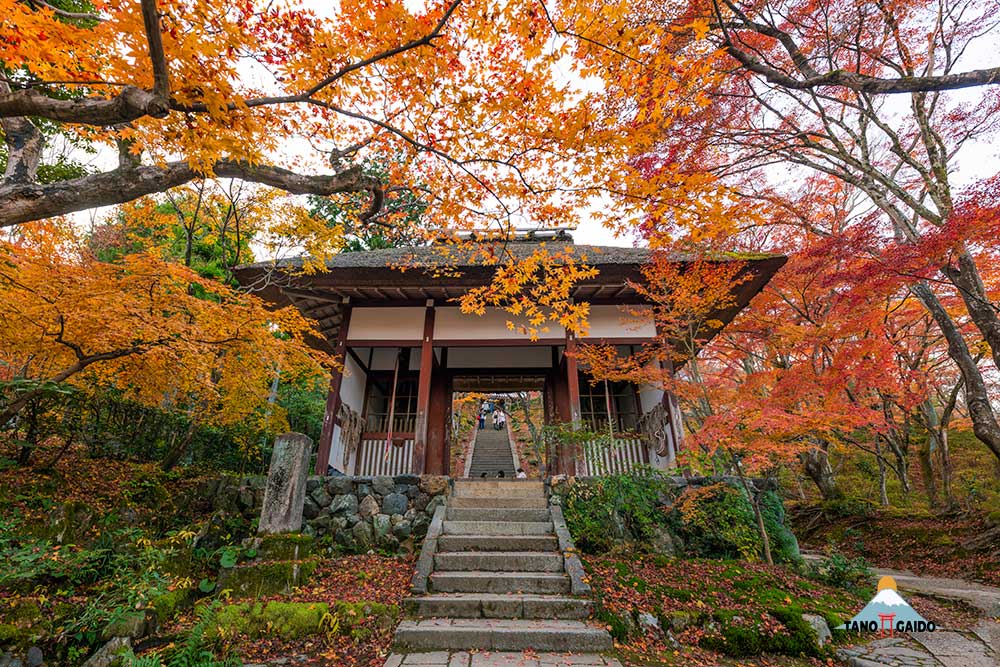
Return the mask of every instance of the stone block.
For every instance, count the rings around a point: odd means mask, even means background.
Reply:
[[[390,493],[384,496],[382,504],[382,513],[390,515],[397,514],[402,515],[408,509],[408,498],[404,495],[397,493]]]
[[[312,440],[303,434],[287,433],[277,437],[274,447],[266,485],[258,532],[262,534],[271,534],[297,531],[302,528],[302,524],[306,485],[312,447]]]
[[[328,507],[331,501],[331,497],[324,486],[320,485],[313,489],[310,493],[310,497],[321,509]]]
[[[333,497],[329,505],[330,512],[335,515],[354,514],[358,513],[359,504],[357,498],[352,494],[341,494]]]
[[[389,534],[391,529],[390,517],[386,514],[378,514],[373,517],[373,533],[376,544],[384,544],[386,538]]]
[[[339,476],[335,477],[330,477],[326,478],[326,487],[328,492],[333,496],[353,493],[354,489],[354,479],[347,476]]]
[[[449,493],[449,479],[447,476],[433,475],[424,475],[420,477],[419,485],[420,490],[429,495],[439,495]]]
[[[363,519],[372,517],[379,513],[379,505],[374,496],[369,494],[365,496],[359,504],[358,513]]]
[[[372,483],[372,487],[375,493],[384,496],[393,492],[395,487],[395,483],[392,477],[386,476],[374,476]]]
[[[353,538],[354,546],[358,549],[364,551],[371,549],[374,544],[374,537],[372,527],[367,521],[361,520],[356,523],[351,530]]]

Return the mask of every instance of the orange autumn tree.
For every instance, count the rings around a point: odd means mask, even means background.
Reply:
[[[417,7],[401,0],[341,2],[322,16],[298,3],[214,3],[203,0],[93,0],[90,11],[72,11],[59,4],[4,0],[0,14],[0,119],[7,148],[7,169],[0,183],[0,224],[9,225],[132,200],[208,176],[242,179],[293,193],[342,196],[366,192],[367,203],[356,215],[372,224],[394,224],[383,216],[385,205],[400,189],[410,190],[426,203],[428,218],[445,228],[472,217],[487,223],[518,217],[554,223],[573,218],[572,210],[587,193],[586,179],[607,153],[607,139],[592,114],[592,94],[559,72],[566,50],[556,41],[539,4],[517,0],[500,4],[475,0],[448,0]],[[118,154],[118,167],[51,182],[39,178],[38,165],[52,131]],[[374,175],[363,167],[371,159],[390,166],[386,174]],[[287,154],[296,141],[303,146],[300,156]]]
[[[319,361],[329,361],[308,348],[305,339],[315,332],[294,308],[269,311],[259,299],[237,292],[220,283],[202,278],[184,265],[164,258],[155,248],[129,253],[116,261],[100,261],[71,226],[56,221],[25,226],[0,246],[0,360],[7,376],[70,384],[86,390],[115,386],[126,397],[146,405],[183,412],[193,426],[206,423],[221,426],[252,422],[268,433],[287,427],[280,409],[266,410],[269,383],[279,368],[285,377],[319,373]],[[37,386],[12,397],[2,408],[0,423],[7,424],[41,391]],[[181,437],[163,463],[168,468],[180,459],[190,438]]]

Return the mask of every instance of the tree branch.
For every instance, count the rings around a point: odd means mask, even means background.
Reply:
[[[163,118],[171,111],[167,99],[134,86],[125,86],[119,94],[111,98],[97,97],[58,99],[46,95],[33,88],[0,92],[0,118],[34,116],[56,121],[87,125],[108,126],[127,123],[145,116]]]
[[[119,204],[147,195],[163,191],[206,176],[193,168],[186,162],[178,161],[159,166],[139,165],[44,185],[33,183],[12,183],[0,185],[0,227],[10,226],[38,219],[61,215],[97,207]],[[382,185],[376,178],[364,174],[358,166],[339,173],[326,175],[303,175],[277,167],[265,165],[252,165],[243,161],[223,160],[215,164],[212,170],[215,176],[239,179],[271,186],[294,194],[313,194],[325,196],[344,192],[381,192]]]
[[[153,95],[164,100],[169,99],[170,90],[167,63],[161,35],[159,15],[156,6],[156,0],[141,0],[141,7],[154,79]]]

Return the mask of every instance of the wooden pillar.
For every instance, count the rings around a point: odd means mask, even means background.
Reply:
[[[412,469],[413,474],[422,475],[426,468],[426,460],[428,437],[431,385],[434,361],[433,347],[434,311],[433,300],[428,300],[426,309],[423,336],[421,343],[420,357],[421,361],[419,374]]]
[[[447,383],[445,375],[441,368],[435,367],[431,378],[425,472],[429,474],[447,474],[448,459],[447,452],[447,420],[448,416],[447,403]]]
[[[578,366],[575,354],[576,350],[576,340],[571,333],[567,332],[565,357],[566,366],[567,389],[570,419],[573,424],[573,429],[577,428],[581,417],[581,405]],[[577,452],[575,447],[570,447],[564,454],[564,474],[574,475],[578,474]]]
[[[683,439],[683,425],[679,406],[675,394],[664,387],[661,400],[669,420],[668,447],[668,465],[673,467]],[[674,370],[672,361],[668,355],[663,364],[663,368],[673,377]]]
[[[314,474],[326,476],[329,463],[329,458],[341,400],[340,393],[343,377],[343,368],[346,363],[347,349],[347,342],[351,311],[351,306],[345,301],[342,307],[342,319],[334,352],[341,365],[341,369],[336,369],[332,372],[329,387],[320,439],[318,443]]]
[[[551,415],[553,422],[562,425],[568,424],[571,420],[571,415],[569,405],[568,384],[563,361],[560,357],[558,347],[553,346],[552,351],[552,370],[550,374],[549,381],[551,396]],[[564,473],[561,447],[557,444],[550,448],[547,454],[549,462],[549,469],[553,475]]]

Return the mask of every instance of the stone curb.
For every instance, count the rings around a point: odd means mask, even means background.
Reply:
[[[423,543],[415,568],[414,574],[411,580],[411,592],[415,595],[427,595],[429,577],[434,568],[434,557],[437,551],[437,539],[443,532],[443,524],[445,519],[447,507],[445,502],[436,508]]]
[[[557,505],[550,505],[550,511],[555,533],[558,539],[560,549],[564,557],[565,571],[570,578],[571,584],[571,594],[581,596],[589,596],[593,590],[585,580],[585,571],[576,551],[575,545],[568,530],[561,507]]]

